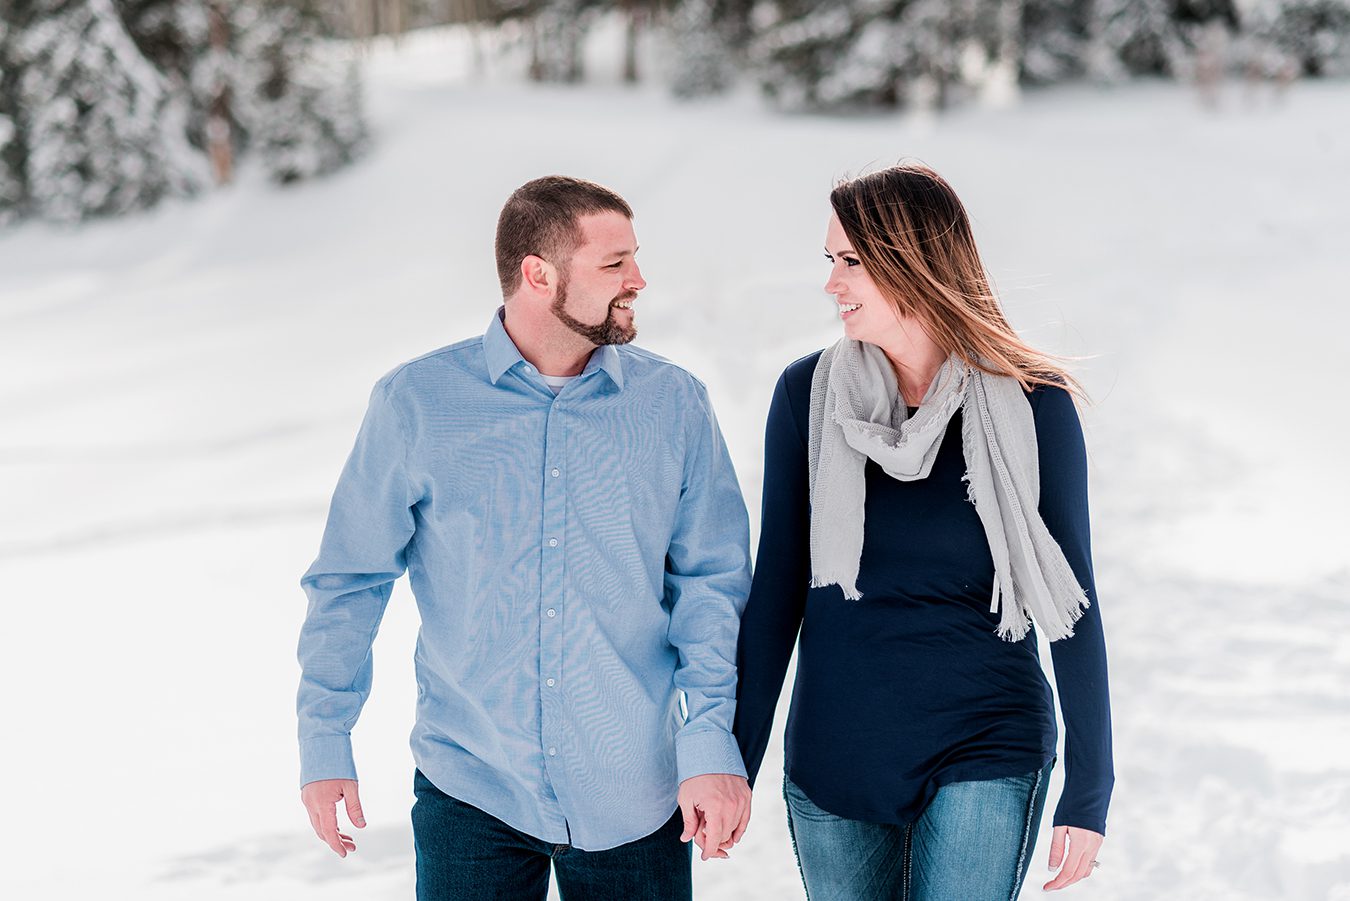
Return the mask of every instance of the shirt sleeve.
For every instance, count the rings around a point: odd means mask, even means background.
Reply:
[[[1108,807],[1114,780],[1106,648],[1101,614],[1092,570],[1088,507],[1087,460],[1081,425],[1071,395],[1060,387],[1040,389],[1035,414],[1041,486],[1039,510],[1050,534],[1058,543],[1091,604],[1075,624],[1073,636],[1050,644],[1062,716],[1065,727],[1065,777],[1063,790],[1054,818],[1054,824],[1085,828],[1104,835]]]
[[[807,451],[793,411],[784,375],[775,388],[766,426],[761,528],[752,586],[741,624],[737,658],[739,678],[735,731],[752,785],[765,755],[785,675],[804,614],[809,581],[809,511]]]
[[[744,768],[732,732],[736,683],[735,656],[739,620],[750,584],[748,516],[732,463],[706,395],[699,391],[688,415],[685,463],[677,519],[666,558],[665,593],[670,609],[669,640],[679,653],[674,685],[684,693],[688,715],[675,740],[678,780],[714,773],[744,775]]]
[[[302,785],[320,779],[357,779],[349,736],[369,692],[372,678],[372,644],[395,581],[406,570],[405,550],[414,533],[413,501],[406,466],[407,440],[396,409],[390,403],[387,380],[380,381],[372,392],[368,409],[334,493],[318,557],[300,580],[309,602],[298,646],[301,677],[297,700]]]

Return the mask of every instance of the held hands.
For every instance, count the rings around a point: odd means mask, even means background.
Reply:
[[[751,806],[751,791],[744,777],[722,774],[712,774],[690,778],[680,785],[678,799],[685,825],[682,841],[693,839],[701,850],[703,861],[713,857],[728,858],[726,851],[740,841],[748,824]],[[301,789],[301,798],[316,834],[341,858],[357,849],[351,836],[338,831],[336,806],[339,800],[345,801],[347,816],[355,827],[364,828],[365,822],[359,799],[357,781],[335,779],[310,782]]]
[[[363,829],[366,825],[359,800],[357,782],[352,780],[332,779],[310,782],[302,787],[301,798],[316,834],[338,855],[345,858],[348,852],[355,852],[356,846],[351,836],[338,832],[336,807],[338,800],[345,800],[347,816],[356,827]]]
[[[1067,826],[1058,826],[1054,828],[1048,866],[1052,870],[1060,868],[1058,875],[1042,887],[1046,892],[1064,888],[1090,876],[1096,865],[1096,855],[1105,838],[1101,834],[1082,828]],[[1068,843],[1067,856],[1065,850],[1066,838]]]
[[[727,858],[729,849],[741,840],[747,826],[751,811],[751,790],[745,777],[726,774],[710,774],[688,778],[679,785],[678,802],[683,815],[684,829],[681,840],[685,842],[693,839],[701,851],[701,859]]]

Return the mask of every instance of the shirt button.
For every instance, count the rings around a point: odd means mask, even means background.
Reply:
[[[547,750],[550,756],[556,756],[557,751],[556,747],[551,747]]]
[[[558,546],[558,541],[555,537],[548,540],[548,544],[550,547],[554,547]]]
[[[546,680],[546,684],[548,687],[552,687],[555,685],[555,681],[552,677]]]
[[[555,478],[560,477],[560,470],[557,468],[553,468],[551,471],[551,476]]]
[[[549,608],[546,612],[547,617],[552,618],[556,617],[556,612],[554,608]]]

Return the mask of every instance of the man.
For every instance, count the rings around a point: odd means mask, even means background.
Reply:
[[[495,255],[505,301],[483,335],[416,358],[380,379],[334,496],[319,556],[301,581],[310,601],[299,647],[302,676],[298,702],[303,801],[317,834],[342,857],[356,844],[337,828],[336,804],[342,800],[354,825],[364,826],[349,735],[371,685],[371,644],[394,580],[407,568],[422,620],[416,654],[418,688],[413,819],[419,899],[545,898],[551,863],[564,899],[689,899],[691,838],[706,858],[726,856],[749,822],[750,793],[732,727],[738,619],[749,589],[748,523],[744,502],[703,385],[679,367],[635,347],[635,305],[643,281],[628,203],[604,187],[569,177],[531,180],[512,195],[499,217]]]

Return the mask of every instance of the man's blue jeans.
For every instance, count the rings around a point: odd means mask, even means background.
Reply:
[[[665,825],[649,836],[609,850],[589,852],[532,838],[484,812],[441,792],[418,770],[414,779],[415,802],[412,813],[415,845],[418,901],[487,901],[491,899],[542,901],[547,897],[550,867],[554,868],[559,891],[564,901],[690,901],[692,894],[690,845],[679,841],[684,825],[679,810]]]
[[[870,823],[838,817],[819,808],[791,781],[783,780],[790,830],[809,901],[1015,901],[1033,852],[1045,799],[1045,791],[1053,761],[1043,769],[1023,775],[984,781],[955,782],[942,787],[916,822],[903,826]]]

